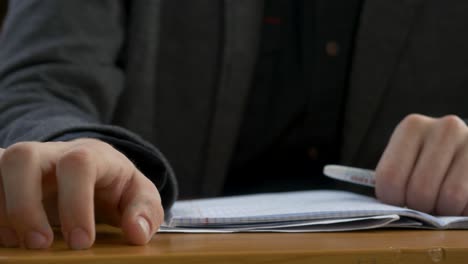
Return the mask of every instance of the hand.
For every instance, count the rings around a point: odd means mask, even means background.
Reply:
[[[6,149],[0,149],[0,242],[7,247],[23,246],[34,249],[48,248],[54,239],[51,225],[60,225],[65,240],[72,249],[83,249],[91,247],[95,238],[95,214],[98,221],[121,227],[128,241],[133,244],[143,244],[147,243],[163,221],[163,211],[159,194],[155,186],[122,154],[106,143],[92,139],[80,139],[69,142],[30,142],[18,143]]]
[[[404,206],[425,212],[441,215],[468,215],[468,128],[462,120],[455,116],[447,116],[440,118],[433,118],[415,114],[406,117],[396,128],[385,151],[382,156],[376,170],[376,196],[384,202],[400,206]]]

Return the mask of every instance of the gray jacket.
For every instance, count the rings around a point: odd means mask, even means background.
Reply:
[[[32,140],[53,140],[67,133],[93,131],[139,142],[159,155],[167,174],[152,176],[164,178],[165,184],[161,191],[167,206],[175,197],[175,179],[169,164],[153,146],[157,147],[167,158],[177,174],[181,192],[185,194],[209,196],[218,194],[222,186],[228,162],[232,153],[253,73],[261,27],[262,0],[144,0],[128,1],[106,0],[10,0],[10,9],[0,43],[0,139],[3,147],[19,141]],[[342,163],[374,168],[394,128],[405,115],[416,112],[432,116],[455,114],[464,117],[468,116],[468,37],[467,0],[453,0],[442,3],[436,0],[367,0],[363,8],[357,33],[344,120]]]

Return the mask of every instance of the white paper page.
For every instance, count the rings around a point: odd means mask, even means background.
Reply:
[[[440,216],[438,218],[441,223],[441,225],[449,229],[467,229],[468,227],[468,217],[464,217],[444,216]]]
[[[373,216],[349,219],[331,220],[323,220],[322,219],[323,223],[314,225],[306,226],[300,226],[284,227],[269,229],[271,228],[259,229],[247,230],[247,232],[268,232],[291,233],[321,232],[333,232],[350,231],[365,230],[372,229],[383,228],[394,222],[398,221],[399,217],[398,215],[384,215],[382,216]]]
[[[277,232],[286,233],[309,232],[322,232],[349,231],[371,229],[383,227],[399,219],[399,215],[382,215],[384,216],[379,216],[355,218],[333,219],[321,220],[311,220],[298,223],[278,224],[272,224],[268,226],[262,227],[229,228],[202,228],[196,227],[188,228],[170,227],[162,226],[158,232],[165,233],[223,233],[246,232]]]
[[[231,224],[266,223],[271,222],[306,220],[334,218],[343,218],[382,215],[395,214],[427,219],[432,222],[437,220],[432,216],[407,209],[384,204],[373,198],[349,192],[341,191],[317,190],[319,191],[309,191],[251,195],[243,196],[205,199],[177,202],[173,208],[171,220],[168,226],[223,226]]]

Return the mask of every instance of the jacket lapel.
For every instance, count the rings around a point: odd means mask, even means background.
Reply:
[[[244,108],[251,82],[257,57],[260,35],[263,6],[263,0],[224,0],[224,45],[222,55],[220,79],[213,112],[211,133],[208,138],[207,155],[204,172],[202,190],[203,195],[208,196],[218,195],[222,189],[232,153],[234,149],[240,125],[242,121]]]
[[[348,163],[354,163],[368,131],[374,119],[382,100],[386,100],[384,96],[386,88],[390,85],[392,76],[409,37],[413,22],[418,13],[418,6],[425,0],[398,0],[394,1],[382,0],[366,0],[363,8],[356,38],[354,57],[352,68],[350,88],[345,117],[344,130],[343,162]]]

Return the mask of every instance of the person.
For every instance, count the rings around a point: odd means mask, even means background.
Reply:
[[[2,148],[0,162],[0,240],[5,247],[48,248],[53,240],[52,226],[59,225],[69,246],[74,249],[88,248],[94,243],[96,221],[121,227],[130,244],[146,244],[157,230],[177,196],[184,198],[333,186],[319,174],[324,163],[335,162],[367,168],[376,168],[376,196],[385,202],[443,215],[468,215],[468,181],[466,173],[468,153],[468,130],[463,120],[468,114],[466,105],[468,66],[467,37],[461,34],[468,25],[466,14],[468,3],[459,0],[443,6],[434,0],[390,1],[376,0],[358,1],[288,1],[284,0],[210,1],[11,0],[0,40],[0,138]]]

